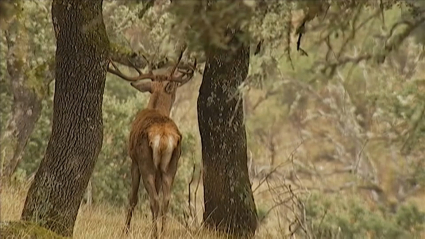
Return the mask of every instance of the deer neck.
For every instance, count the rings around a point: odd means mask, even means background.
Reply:
[[[155,110],[158,112],[162,115],[169,117],[171,108],[171,100],[170,96],[166,95],[162,95],[158,93],[153,93],[150,98],[149,100],[148,107],[146,108]]]

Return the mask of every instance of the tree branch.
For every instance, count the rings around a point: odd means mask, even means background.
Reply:
[[[363,54],[355,57],[341,57],[333,62],[320,63],[320,65],[324,65],[321,72],[325,73],[329,71],[329,75],[333,74],[338,66],[343,66],[349,63],[358,64],[359,62],[374,59],[379,63],[383,63],[388,54],[398,49],[405,39],[410,36],[411,33],[425,22],[425,16],[412,22],[408,22],[405,20],[395,23],[391,28],[390,32],[387,36],[383,36],[385,45],[384,49],[380,52],[376,54],[368,53]],[[395,28],[402,24],[407,26],[402,32],[394,36],[393,37],[394,28]],[[392,39],[390,42],[390,37]]]

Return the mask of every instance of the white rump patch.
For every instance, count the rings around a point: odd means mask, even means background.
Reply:
[[[162,171],[166,171],[171,160],[172,155],[174,150],[175,142],[175,140],[173,136],[165,136],[161,137],[160,135],[155,135],[151,141],[152,145],[151,145],[153,153],[153,160],[154,164],[157,169],[161,169]],[[166,148],[163,148],[161,153],[161,145],[166,146]]]
[[[175,142],[174,137],[170,136],[168,136],[168,142],[167,147],[164,151],[162,156],[161,167],[161,171],[162,169],[164,171],[168,169],[168,166],[171,160],[172,154],[174,150]]]
[[[159,154],[160,148],[159,149],[161,139],[160,135],[156,135],[151,142],[152,142],[152,145],[151,145],[153,153],[153,161],[156,168],[158,168],[159,164],[160,164],[161,158]]]

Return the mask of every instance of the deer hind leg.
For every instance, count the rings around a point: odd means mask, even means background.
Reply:
[[[159,170],[157,170],[157,172],[155,176],[155,187],[159,197],[160,197],[160,193],[162,192],[162,178],[161,171]]]
[[[155,180],[155,187],[158,195],[159,201],[160,201],[162,189],[162,174],[160,170],[158,170],[156,171]],[[162,217],[162,208],[160,203],[159,206],[159,217]],[[162,224],[161,227],[161,232],[163,231],[162,228]]]
[[[162,199],[161,216],[162,222],[161,233],[163,233],[166,226],[166,221],[169,204],[170,199],[171,195],[171,189],[174,177],[173,175],[167,174],[163,174],[162,177],[162,184],[163,192]]]
[[[143,182],[147,192],[149,196],[150,205],[152,216],[152,220],[154,228],[153,229],[153,236],[154,238],[158,238],[157,222],[159,211],[159,196],[155,186],[155,172],[151,172],[143,176]]]
[[[170,159],[168,164],[161,164],[162,180],[162,189],[163,193],[162,198],[162,208],[161,212],[162,224],[161,232],[163,232],[166,225],[167,212],[168,212],[170,197],[171,199],[171,191],[175,175],[177,170],[178,162],[181,152],[180,145],[178,145],[178,147],[173,150],[171,155],[169,155]]]
[[[140,182],[140,176],[141,176],[137,163],[133,160],[131,167],[132,187],[129,196],[129,205],[126,217],[125,230],[124,228],[125,235],[129,232],[132,216],[134,209],[138,202],[138,193]]]

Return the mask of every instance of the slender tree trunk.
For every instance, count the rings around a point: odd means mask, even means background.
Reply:
[[[27,196],[22,214],[22,219],[35,222],[63,236],[72,236],[73,230],[79,207],[102,145],[103,134],[102,105],[108,59],[109,43],[102,17],[102,0],[54,0],[52,6],[52,19],[57,41],[54,103],[53,110],[52,131],[45,155],[36,174]]]
[[[6,40],[8,49],[7,64],[7,70],[11,80],[11,90],[13,95],[12,112],[11,116],[7,122],[7,126],[1,140],[3,146],[5,151],[5,157],[2,163],[2,178],[8,182],[18,165],[22,158],[26,144],[41,114],[42,105],[41,104],[42,100],[33,87],[29,86],[28,82],[29,78],[26,74],[28,70],[27,56],[28,50],[28,35],[22,25],[23,16],[17,15],[6,32]]]
[[[247,143],[243,110],[243,97],[239,94],[235,94],[239,85],[244,81],[247,76],[249,64],[249,46],[237,40],[236,33],[232,31],[232,39],[228,45],[231,49],[223,49],[212,47],[206,50],[207,60],[202,83],[199,91],[198,104],[198,121],[202,145],[204,196],[205,211],[204,216],[204,221],[207,226],[222,231],[239,236],[253,236],[257,227],[257,214],[247,168]]]

